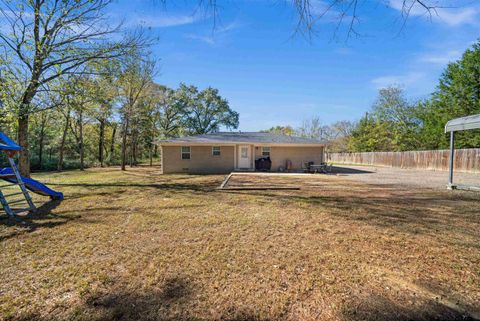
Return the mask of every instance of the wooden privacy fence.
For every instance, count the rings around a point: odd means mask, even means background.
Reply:
[[[373,152],[351,153],[327,153],[327,161],[342,164],[351,164],[374,165],[415,169],[438,170],[448,170],[449,166],[449,150],[431,150],[429,151],[417,151],[395,152]],[[474,173],[480,173],[480,147],[473,149],[459,149],[455,151],[455,171]]]

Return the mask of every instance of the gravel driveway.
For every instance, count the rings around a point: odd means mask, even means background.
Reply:
[[[332,168],[332,173],[344,178],[364,182],[370,184],[406,186],[439,189],[445,189],[448,182],[448,171],[434,171],[394,168],[374,166],[355,166],[337,165]],[[480,186],[480,174],[464,173],[454,173],[454,183],[459,184]]]

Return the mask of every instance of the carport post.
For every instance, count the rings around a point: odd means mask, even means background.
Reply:
[[[453,184],[453,180],[454,162],[454,158],[455,154],[454,147],[454,131],[451,131],[450,134],[450,153],[449,172],[449,183],[447,187],[449,189],[454,189],[455,187]]]

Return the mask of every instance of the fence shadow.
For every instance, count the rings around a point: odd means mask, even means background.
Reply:
[[[371,171],[364,169],[359,169],[347,167],[332,166],[331,171],[332,174],[370,174],[375,172]]]

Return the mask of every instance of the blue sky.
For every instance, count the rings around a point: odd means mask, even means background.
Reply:
[[[430,17],[417,7],[413,8],[407,24],[403,27],[400,0],[363,1],[358,10],[361,18],[355,29],[360,35],[347,38],[347,24],[342,24],[335,37],[337,12],[333,11],[321,19],[316,26],[316,35],[310,42],[300,35],[293,36],[296,24],[295,12],[289,2],[252,0],[220,2],[219,17],[215,26],[211,14],[202,9],[195,11],[195,2],[183,2],[179,5],[167,1],[167,6],[156,0],[119,0],[112,9],[112,13],[125,19],[125,27],[144,26],[152,36],[159,37],[153,48],[154,55],[160,59],[157,82],[176,88],[181,81],[202,88],[209,86],[218,88],[233,109],[240,113],[240,130],[251,131],[265,129],[275,125],[287,125],[298,126],[305,119],[317,115],[326,124],[339,120],[356,120],[368,110],[374,101],[379,88],[393,84],[403,85],[410,99],[424,98],[433,91],[440,75],[447,63],[458,58],[480,35],[480,6],[471,1],[462,1],[462,7],[438,10],[437,15]],[[314,9],[320,13],[328,1],[315,0]]]

